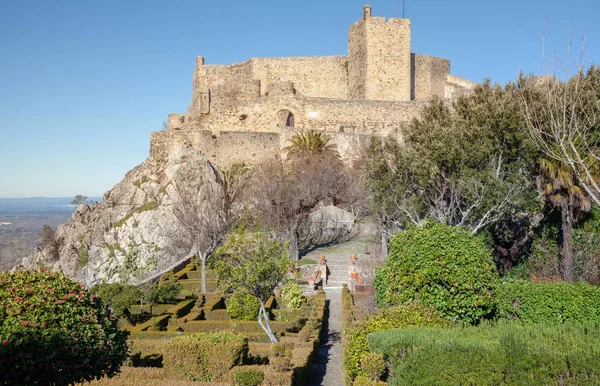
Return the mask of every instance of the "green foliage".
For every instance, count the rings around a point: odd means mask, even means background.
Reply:
[[[229,299],[227,306],[227,313],[233,320],[242,320],[246,321],[257,320],[260,304],[256,297],[247,293],[237,292]]]
[[[148,292],[145,297],[146,301],[151,304],[174,304],[178,302],[177,296],[181,293],[182,285],[174,281],[168,281],[153,286]]]
[[[500,284],[497,291],[497,317],[518,321],[527,324],[533,323],[556,324],[567,322],[593,322],[600,323],[600,288],[586,283],[549,282],[543,283],[535,283],[527,281],[517,281]]]
[[[71,280],[62,274],[43,271],[23,271],[0,274],[0,364],[2,368],[0,372],[0,385],[64,385],[91,380],[106,375],[110,377],[117,373],[127,356],[126,334],[117,327],[115,316],[108,313],[102,300],[84,289],[82,285]]]
[[[344,367],[350,382],[360,375],[366,375],[360,365],[362,355],[369,351],[367,340],[367,335],[372,332],[385,330],[395,328],[404,328],[414,326],[446,326],[450,324],[448,321],[440,317],[433,309],[425,307],[414,302],[413,304],[386,309],[364,320],[355,327],[347,328],[344,332],[345,345],[344,346]]]
[[[367,184],[373,190],[375,209],[391,220],[399,221],[405,225],[424,221],[431,216],[450,225],[462,225],[472,229],[483,229],[502,219],[502,214],[527,212],[537,199],[534,182],[537,151],[523,130],[524,120],[514,84],[510,84],[505,87],[494,86],[488,81],[476,88],[472,94],[455,100],[451,109],[441,98],[431,101],[424,109],[420,117],[412,121],[402,132],[403,144],[391,137],[383,140],[373,137],[366,153],[365,175]]]
[[[339,159],[339,155],[336,145],[331,143],[331,137],[324,132],[315,130],[309,130],[307,131],[299,131],[292,136],[289,141],[291,144],[283,149],[290,158],[299,157],[309,155],[325,155],[332,156]]]
[[[235,372],[234,377],[236,386],[257,386],[261,384],[264,378],[264,372],[256,369],[249,370],[242,370]]]
[[[124,225],[133,215],[137,213],[141,213],[147,211],[154,210],[158,209],[159,205],[159,203],[155,201],[150,201],[136,208],[130,212],[120,220],[115,223],[114,227],[118,228]]]
[[[386,263],[377,273],[375,282],[376,292],[376,300],[379,306],[387,306],[405,304],[418,300],[425,306],[432,306],[445,318],[466,323],[476,323],[493,312],[494,305],[493,292],[499,280],[491,255],[491,251],[482,240],[463,229],[438,223],[430,223],[422,228],[412,227],[405,232],[399,233],[390,242],[390,255]]]
[[[300,308],[301,304],[302,304],[303,292],[298,283],[294,282],[290,282],[282,286],[281,297],[284,301],[287,308],[290,309],[296,309]]]
[[[305,258],[301,258],[303,259],[299,260],[299,265],[315,265],[318,263],[314,260]]]
[[[257,233],[247,234],[243,228],[230,235],[224,245],[217,250],[218,259],[215,263],[215,271],[220,282],[235,292],[246,292],[258,298],[261,302],[265,302],[272,294],[273,290],[284,277],[290,264],[290,260],[286,251],[287,247],[281,243],[267,238],[263,233]]]
[[[194,381],[211,382],[220,380],[232,368],[237,365],[241,365],[248,354],[248,341],[246,337],[231,333],[199,333],[195,334],[178,336],[166,343],[164,357],[164,366],[171,369],[175,369]]]
[[[139,302],[143,292],[136,287],[132,285],[117,283],[107,284],[109,283],[101,283],[91,288],[90,291],[95,294],[108,304],[110,303],[115,313],[119,318],[126,314],[128,307]]]
[[[379,353],[370,352],[366,352],[361,355],[360,360],[360,365],[367,378],[374,381],[379,380],[386,370],[386,365],[385,360],[383,355]]]
[[[394,375],[388,381],[390,385],[479,385],[483,386],[510,385],[595,385],[600,383],[598,364],[600,357],[600,324],[579,325],[562,325],[558,326],[505,324],[495,325],[485,323],[477,327],[448,329],[434,328],[419,328],[383,331],[369,335],[369,348],[390,357]]]
[[[536,232],[531,251],[516,269],[522,271],[521,278],[528,279],[531,275],[538,278],[561,277],[560,251],[558,243],[560,231],[560,216],[556,212],[546,213],[546,219]],[[575,281],[585,281],[595,284],[600,283],[600,208],[593,206],[591,212],[587,214],[583,220],[573,226],[573,248],[574,254],[573,277]]]

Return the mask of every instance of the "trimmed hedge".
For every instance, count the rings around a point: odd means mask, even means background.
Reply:
[[[368,338],[370,349],[387,355],[391,361],[393,376],[388,381],[390,385],[478,385],[482,386],[503,385],[600,385],[600,372],[598,365],[600,358],[600,326],[596,324],[566,324],[558,326],[536,325],[522,325],[514,323],[504,323],[499,325],[486,324],[481,326],[451,329],[435,328],[418,328],[391,330],[370,334]]]
[[[193,380],[209,382],[218,381],[227,374],[230,369],[237,365],[242,365],[248,354],[248,342],[247,338],[237,334],[227,333],[199,333],[201,334],[184,335],[173,338],[165,345],[163,362],[166,367],[183,374]]]
[[[523,323],[535,323],[558,324],[569,321],[582,322],[593,322],[600,323],[600,287],[584,283],[553,282],[537,283],[526,281],[508,282],[499,285],[497,293],[497,314],[498,318],[513,320]]]
[[[240,333],[265,333],[256,321],[207,321],[190,321],[182,325],[181,328],[186,332],[206,332],[229,331],[234,331]],[[289,322],[271,321],[270,323],[274,333],[278,334],[278,335],[285,332]]]
[[[377,271],[374,284],[376,289],[376,301],[380,307],[407,304],[418,299],[423,305],[434,307],[442,316],[451,320],[473,324],[492,314],[495,305],[493,293],[499,280],[496,268],[493,262],[491,250],[480,237],[476,237],[463,228],[437,223],[429,223],[423,228],[413,227],[394,236],[390,244],[390,255],[384,266]]]
[[[204,310],[203,317],[204,315],[204,320],[211,321],[229,321],[233,318],[229,317],[228,310],[220,309],[216,309],[218,310],[214,310],[210,311]]]
[[[234,373],[235,385],[238,386],[257,386],[261,384],[264,378],[264,372],[256,369],[251,369],[247,370],[240,370]]]
[[[362,376],[366,375],[360,365],[361,357],[369,351],[367,340],[367,335],[370,333],[395,328],[404,328],[414,326],[448,326],[450,322],[440,317],[433,309],[425,307],[416,303],[409,305],[386,309],[364,320],[356,326],[344,330],[343,362],[347,379],[349,385],[358,376]]]
[[[174,315],[174,317],[179,318],[186,315],[194,308],[196,301],[195,299],[189,299],[191,300],[186,300],[179,303],[177,305],[173,306],[167,310],[167,312]]]

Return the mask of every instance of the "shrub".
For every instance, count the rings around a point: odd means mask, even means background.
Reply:
[[[301,307],[302,301],[302,296],[303,292],[299,285],[295,282],[291,282],[286,284],[282,287],[281,296],[285,303],[288,309],[296,309]]]
[[[375,381],[371,380],[367,377],[363,376],[358,376],[355,380],[352,385],[353,386],[385,386],[388,384],[382,381]]]
[[[117,326],[114,314],[108,314],[105,305],[101,299],[85,290],[82,285],[71,280],[61,273],[52,273],[45,271],[23,271],[0,274],[0,366],[0,384],[7,385],[68,384],[91,380],[105,375],[111,377],[118,372],[127,356],[126,335]]]
[[[350,382],[360,375],[366,375],[364,371],[360,366],[361,355],[369,351],[367,340],[367,335],[372,332],[395,328],[404,328],[414,326],[446,326],[450,324],[448,321],[440,317],[434,310],[415,303],[410,305],[386,309],[364,320],[356,326],[349,328],[344,331],[344,367]]]
[[[507,319],[516,320],[522,323],[530,323],[559,324],[567,321],[584,322],[588,321],[600,323],[600,288],[586,283],[549,282],[541,283],[535,283],[527,281],[518,281],[516,282],[507,282],[500,285],[497,292],[497,317]]]
[[[146,296],[146,302],[153,304],[174,304],[178,302],[177,298],[180,293],[182,289],[182,285],[177,283],[174,281],[169,281],[153,286],[148,292]]]
[[[90,291],[98,296],[106,303],[111,305],[115,313],[120,317],[125,316],[128,312],[128,307],[135,304],[141,300],[142,293],[136,286],[131,285],[116,283],[111,284],[103,283],[92,287]]]
[[[181,372],[192,380],[209,382],[217,381],[236,365],[241,365],[248,354],[248,340],[243,336],[231,333],[199,333],[195,334],[178,336],[166,343],[163,363],[165,367]]]
[[[227,313],[233,320],[254,321],[258,318],[260,304],[258,300],[255,296],[246,293],[236,292],[229,300],[227,306]]]
[[[238,386],[257,386],[261,384],[264,378],[264,372],[259,370],[253,369],[251,370],[244,370],[238,371],[234,374],[235,384]]]
[[[430,223],[421,229],[414,227],[405,232],[397,234],[391,241],[389,258],[384,267],[377,271],[375,283],[377,304],[381,306],[407,304],[417,299],[425,306],[433,306],[444,317],[454,321],[461,321],[467,323],[477,323],[481,318],[489,316],[493,310],[494,304],[493,291],[498,281],[498,276],[492,258],[491,251],[481,239],[472,235],[467,230],[438,223]]]
[[[360,360],[360,365],[367,378],[371,380],[379,380],[386,370],[386,365],[383,354],[378,353],[366,352],[361,355]]]
[[[392,361],[393,375],[388,381],[392,385],[494,385],[585,385],[600,384],[598,365],[600,358],[599,324],[550,326],[544,325],[520,325],[512,322],[495,325],[485,323],[481,326],[452,329],[430,328],[419,328],[383,331],[369,335],[369,347],[388,356]]]

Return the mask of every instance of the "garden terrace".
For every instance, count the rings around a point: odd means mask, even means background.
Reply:
[[[91,385],[123,385],[133,378],[139,384],[188,385],[191,374],[202,369],[205,379],[191,378],[198,380],[208,380],[214,385],[234,385],[236,373],[257,370],[265,376],[262,384],[295,385],[304,385],[310,373],[311,367],[319,341],[325,308],[325,293],[320,291],[312,296],[304,297],[299,309],[276,308],[286,303],[281,299],[271,298],[268,305],[274,319],[271,323],[281,343],[268,343],[268,338],[256,321],[231,320],[227,313],[228,298],[218,295],[206,295],[198,299],[185,300],[169,308],[166,313],[154,317],[147,322],[130,328],[131,360],[121,375],[114,378],[95,381]],[[199,343],[201,350],[207,349],[208,358],[215,357],[214,362],[205,363],[196,355],[190,358],[182,354],[174,354],[174,347],[179,347],[185,339],[193,341],[211,339],[211,345]],[[176,361],[172,357],[183,356]]]

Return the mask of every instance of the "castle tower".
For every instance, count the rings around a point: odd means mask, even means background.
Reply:
[[[411,24],[409,19],[377,17],[371,16],[371,6],[365,5],[363,19],[350,26],[348,35],[349,45],[348,71],[349,79],[349,99],[411,101]]]

